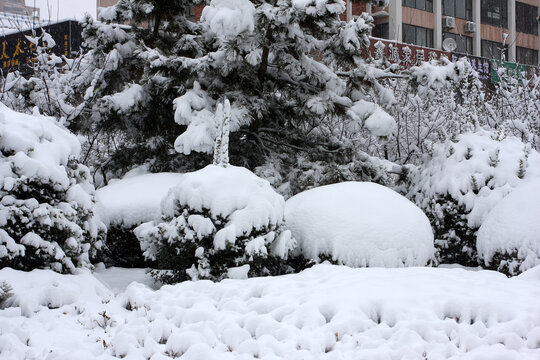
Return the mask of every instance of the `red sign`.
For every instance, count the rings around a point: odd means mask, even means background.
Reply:
[[[394,41],[384,39],[370,38],[370,45],[368,50],[369,54],[373,59],[377,60],[385,57],[390,63],[397,64],[403,69],[421,65],[424,61],[438,60],[442,55],[449,59],[450,59],[450,53],[445,51],[413,45],[401,43]]]

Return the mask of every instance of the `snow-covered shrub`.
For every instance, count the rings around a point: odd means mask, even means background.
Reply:
[[[433,235],[429,221],[419,208],[404,197],[390,189],[374,183],[360,182],[345,182],[312,189],[296,195],[286,202],[286,222],[294,237],[298,242],[298,252],[305,257],[316,261],[327,260],[340,264],[357,267],[369,267],[382,266],[387,267],[422,266],[430,263],[434,256]]]
[[[485,266],[505,273],[509,275],[515,275],[532,268],[540,264],[540,180],[535,180],[529,183],[521,185],[500,201],[489,213],[478,231],[477,243],[478,256]]]
[[[290,232],[282,229],[284,213],[284,198],[275,192],[267,181],[258,177],[246,169],[229,165],[225,166],[209,165],[198,171],[186,174],[181,178],[177,186],[171,189],[161,204],[162,220],[143,224],[136,229],[145,257],[157,263],[160,270],[155,270],[151,273],[158,280],[168,283],[187,280],[206,279],[218,280],[227,277],[241,277],[278,274],[286,270],[285,260],[294,245]]]
[[[1,281],[0,284],[0,309],[4,308],[7,301],[13,294],[12,295],[12,290],[13,290],[10,284],[5,281]]]
[[[143,256],[139,241],[133,232],[135,228],[143,223],[160,218],[160,202],[170,189],[179,182],[182,175],[174,173],[157,173],[155,174],[143,174],[124,178],[99,189],[96,193],[97,204],[101,218],[108,226],[107,236],[103,250],[106,262],[114,266],[131,267],[143,267],[149,265]]]
[[[306,190],[320,186],[349,181],[360,181],[373,182],[387,186],[392,183],[392,179],[388,176],[388,172],[391,168],[391,163],[377,158],[368,156],[364,153],[359,152],[355,154],[341,154],[340,158],[328,156],[324,157],[311,154],[305,157],[300,154],[295,154],[290,157],[294,162],[290,163],[277,158],[271,158],[263,165],[255,169],[255,173],[261,177],[267,179],[286,199]]]
[[[89,267],[91,259],[101,247],[104,226],[94,215],[94,188],[88,168],[78,163],[80,145],[76,137],[55,123],[52,118],[19,114],[0,104],[0,267],[8,266],[24,270],[43,267],[49,267],[56,271],[63,272],[73,271],[75,267]]]
[[[471,266],[478,266],[478,259],[476,249],[476,233],[491,209],[506,195],[522,182],[528,179],[540,177],[540,154],[513,136],[499,140],[491,133],[484,131],[478,132],[459,135],[455,141],[450,140],[435,145],[432,155],[426,157],[421,165],[409,172],[410,188],[407,196],[415,202],[429,217],[435,232],[435,244],[438,250],[438,261],[446,263],[458,263]]]

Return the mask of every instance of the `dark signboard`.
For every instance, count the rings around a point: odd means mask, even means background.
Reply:
[[[521,79],[530,79],[534,76],[540,76],[540,67],[536,66],[521,64],[510,62],[502,62],[499,60],[486,58],[458,53],[452,53],[451,58],[452,62],[453,62],[462,57],[466,57],[471,64],[472,68],[476,70],[481,81],[486,84],[498,84],[500,80],[499,72],[503,75],[503,79],[509,77],[516,79],[521,83]]]
[[[82,28],[78,22],[71,20],[48,25],[33,30],[28,30],[3,36],[0,36],[0,65],[3,76],[10,72],[17,70],[24,74],[31,74],[36,54],[36,45],[31,42],[27,37],[39,38],[42,34],[42,28],[52,37],[56,44],[49,50],[58,56],[65,56],[68,58],[73,58],[79,53],[82,41]]]
[[[489,59],[472,55],[453,52],[451,56],[451,61],[456,62],[459,58],[466,57],[470,63],[473,69],[477,71],[480,80],[484,83],[490,83],[491,79],[491,63]]]

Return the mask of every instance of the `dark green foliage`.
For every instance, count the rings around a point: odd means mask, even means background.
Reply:
[[[457,201],[448,195],[444,196],[440,195],[430,201],[429,206],[424,210],[430,221],[435,234],[435,245],[437,252],[437,259],[439,263],[457,263],[466,266],[478,266],[478,261],[476,247],[476,233],[478,229],[471,229],[468,224],[467,217],[468,212],[464,205],[459,205]]]
[[[275,275],[290,273],[295,270],[288,264],[286,260],[266,253],[256,252],[249,255],[246,251],[246,243],[258,237],[265,237],[267,246],[275,237],[275,233],[279,233],[280,229],[253,229],[250,235],[237,237],[234,244],[228,243],[224,249],[217,250],[214,246],[214,235],[227,224],[228,219],[220,217],[213,217],[207,210],[195,211],[186,207],[177,208],[176,217],[168,219],[143,234],[139,233],[143,248],[146,248],[145,255],[156,262],[157,268],[149,272],[156,280],[167,284],[196,279],[210,279],[216,281],[227,277],[227,271],[231,268],[249,264],[249,277]],[[200,237],[189,223],[188,218],[192,215],[199,215],[211,220],[215,228],[211,233]],[[293,264],[302,265],[302,261],[297,259]]]
[[[0,281],[0,309],[4,309],[9,298],[13,296],[12,290],[13,290],[9,283],[5,281]]]
[[[131,268],[155,267],[154,263],[145,259],[142,252],[139,241],[133,232],[133,231],[136,226],[129,227],[125,227],[121,225],[111,225],[107,232],[107,236],[103,250],[104,260],[107,265]]]
[[[15,242],[16,246],[8,247],[7,253],[0,257],[0,267],[11,267],[15,269],[28,271],[38,268],[50,268],[59,272],[71,272],[76,267],[88,267],[99,252],[104,235],[104,229],[102,224],[97,222],[94,217],[93,208],[70,199],[68,195],[69,190],[79,186],[83,188],[90,186],[88,169],[78,163],[76,159],[72,157],[66,167],[67,173],[71,183],[68,189],[52,182],[51,179],[35,177],[30,179],[17,173],[17,169],[13,168],[14,176],[19,176],[9,191],[0,190],[0,208],[4,214],[6,222],[2,225],[1,229],[10,240]]]
[[[501,272],[510,277],[511,276],[519,275],[521,272],[519,268],[523,261],[523,259],[518,256],[518,251],[514,249],[511,253],[503,252],[505,253],[498,252],[494,254],[489,264],[483,264],[486,269],[488,269]]]

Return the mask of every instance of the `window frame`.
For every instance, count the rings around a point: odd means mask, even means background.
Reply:
[[[539,65],[538,61],[539,59],[538,54],[538,50],[522,47],[516,46],[516,62],[522,64],[537,66]],[[531,57],[530,61],[528,61],[528,59],[523,60],[524,55],[526,56],[524,57]],[[529,54],[522,54],[524,53],[529,53]]]
[[[481,42],[481,55],[486,58],[500,60],[501,55],[500,50],[496,57],[492,55],[494,54],[492,50],[490,55],[484,52],[485,45],[489,45],[492,49],[494,45],[495,46],[499,49],[503,46],[503,44],[498,42],[491,41],[482,39]],[[505,58],[507,62],[508,60],[508,45],[504,45]]]
[[[380,24],[375,24],[375,25],[372,30],[372,36],[377,38],[388,39],[389,39],[389,23],[382,23]]]
[[[481,0],[481,23],[483,24],[490,25],[503,28],[508,29],[508,0]],[[497,18],[492,14],[498,13],[500,18]],[[495,13],[494,9],[501,9]]]
[[[407,24],[402,24],[403,43],[407,43],[411,45],[429,48],[433,48],[434,43],[433,42],[433,29]],[[419,39],[418,32],[423,30],[425,33],[425,44],[420,44],[418,40]],[[414,42],[410,42],[405,40],[406,34],[410,34],[411,30],[413,33]]]
[[[433,13],[433,0],[402,0],[402,6]],[[419,4],[424,3],[423,7]]]
[[[535,35],[538,35],[538,23],[537,19],[538,13],[538,7],[516,1],[516,10],[515,14],[516,18],[516,31],[518,32]]]
[[[472,21],[472,0],[442,0],[442,16],[448,16],[457,18],[469,21]],[[465,12],[464,16],[458,16],[458,9],[462,9],[463,7]],[[464,6],[458,6],[458,1],[464,2]]]

